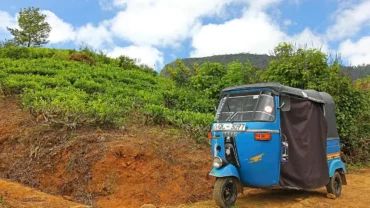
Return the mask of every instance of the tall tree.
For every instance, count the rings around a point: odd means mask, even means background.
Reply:
[[[21,9],[19,13],[18,20],[19,29],[17,28],[6,28],[15,38],[11,41],[16,44],[29,47],[34,46],[40,46],[49,42],[48,40],[49,34],[51,30],[51,27],[48,22],[45,21],[46,15],[40,13],[39,8],[29,7],[30,8]]]

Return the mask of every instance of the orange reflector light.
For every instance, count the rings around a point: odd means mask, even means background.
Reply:
[[[212,139],[212,133],[210,131],[207,136],[208,139]]]
[[[269,133],[255,133],[255,140],[266,141],[272,140],[271,139],[271,134]]]

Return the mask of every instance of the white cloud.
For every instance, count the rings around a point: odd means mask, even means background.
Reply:
[[[341,55],[347,59],[351,65],[368,64],[370,64],[370,36],[365,36],[367,37],[363,37],[356,42],[352,42],[354,41],[348,39],[342,42],[339,47],[338,51],[339,51]]]
[[[191,37],[194,32],[201,26],[201,17],[212,16],[220,16],[225,6],[235,0],[175,0],[113,0],[113,5],[124,8],[112,19],[112,32],[118,37],[138,45],[174,46],[175,46],[185,39]]]
[[[317,34],[313,32],[308,28],[307,28],[302,31],[302,32],[291,37],[290,38],[289,36],[287,41],[290,42],[298,47],[302,47],[304,48],[311,49],[309,48],[321,49],[321,51],[326,53],[330,52],[329,49],[328,43],[326,39],[323,35]]]
[[[145,64],[151,67],[156,68],[162,67],[164,62],[163,55],[164,54],[157,49],[153,47],[149,46],[129,46],[127,47],[116,47],[111,51],[106,54],[111,57],[116,58],[122,55],[124,55],[134,59],[139,59],[141,63]]]
[[[202,26],[200,30],[195,33],[192,42],[193,51],[191,53],[191,57],[198,57],[222,54],[240,53],[245,52],[261,54],[267,54],[276,46],[281,42],[291,42],[297,46],[309,48],[320,48],[324,52],[328,52],[329,50],[328,44],[326,38],[313,32],[308,28],[297,34],[290,36],[283,31],[273,17],[263,11],[274,4],[279,3],[279,1],[264,1],[258,1],[258,5],[252,6],[247,9],[244,14],[243,17],[219,24],[211,24]],[[290,24],[292,22],[289,22],[284,25]]]
[[[348,4],[345,3],[345,7],[340,6],[340,9],[334,13],[335,24],[328,28],[326,34],[330,40],[338,40],[343,38],[350,37],[355,35],[359,32],[365,27],[370,27],[370,0],[363,0],[358,4],[348,7]]]
[[[9,39],[11,38],[11,34],[7,31],[7,27],[13,28],[17,28],[17,21],[15,16],[13,17],[6,12],[2,11],[0,11],[0,41],[2,41],[5,39]]]
[[[71,41],[75,39],[75,34],[76,36],[73,26],[70,24],[65,22],[57,16],[52,12],[48,10],[44,10],[40,12],[46,15],[46,21],[50,24],[51,28],[51,31],[49,36],[49,40],[51,44],[56,43],[61,43]]]
[[[194,49],[191,54],[192,57],[198,57],[212,55],[247,52],[263,54],[268,53],[276,45],[285,39],[286,35],[281,31],[278,25],[273,23],[269,16],[262,12],[250,15],[247,10],[247,13],[244,17],[226,22],[222,24],[211,24],[203,26],[193,37],[192,45]]]
[[[51,30],[49,38],[51,44],[61,43],[68,42],[72,41],[76,43],[76,44],[85,43],[94,48],[100,48],[106,43],[110,44],[113,40],[111,34],[107,28],[109,24],[107,21],[104,21],[96,27],[92,24],[88,23],[85,25],[78,28],[73,27],[71,24],[66,22],[60,18],[52,12],[47,10],[44,10],[40,12],[46,15],[46,20],[50,25],[52,29]]]
[[[6,12],[2,11],[0,11],[0,30],[7,31],[7,27],[13,28],[17,26],[17,24],[16,17],[13,17]]]
[[[94,48],[98,48],[103,47],[105,43],[112,44],[113,40],[110,31],[109,32],[106,26],[106,23],[102,22],[98,27],[96,27],[90,23],[77,29],[76,33],[75,42],[78,44],[83,42]]]

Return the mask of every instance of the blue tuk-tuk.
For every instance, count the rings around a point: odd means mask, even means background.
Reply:
[[[222,91],[220,100],[210,134],[213,158],[213,169],[209,174],[216,177],[214,188],[214,199],[219,207],[228,207],[234,205],[238,194],[245,187],[295,189],[313,189],[326,186],[328,192],[338,197],[341,195],[342,185],[346,185],[346,168],[341,159],[339,135],[336,128],[335,103],[329,94],[312,90],[305,90],[284,86],[278,83],[258,83],[227,88]]]

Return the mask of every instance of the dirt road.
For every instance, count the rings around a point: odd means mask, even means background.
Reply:
[[[358,208],[365,208],[370,207],[370,169],[347,175],[348,186],[344,186],[343,192],[341,197],[336,199],[330,199],[326,198],[326,192],[325,188],[311,191],[290,191],[274,190],[246,189],[244,192],[244,196],[241,196],[237,202],[236,207],[241,208],[247,207],[250,208],[264,207],[272,208],[276,207],[291,208],[319,207]],[[32,208],[36,207],[41,208],[69,208],[86,207],[81,205],[68,201],[60,197],[49,195],[15,183],[3,180],[0,180],[0,208],[10,208],[14,207],[21,208]],[[211,208],[216,207],[213,201],[208,201],[187,205],[171,206],[171,208],[179,207],[186,208]]]
[[[317,190],[307,191],[293,191],[273,190],[251,189],[245,189],[244,196],[240,197],[236,204],[236,207],[241,208],[254,208],[261,207],[272,208],[276,207],[291,208],[303,208],[307,207],[328,208],[370,208],[370,170],[363,170],[352,174],[347,174],[347,179],[348,185],[343,187],[342,196],[336,199],[332,199],[326,198],[326,189],[322,188]],[[216,207],[213,201],[203,202],[187,206],[185,206],[186,208],[207,207],[211,208]]]

